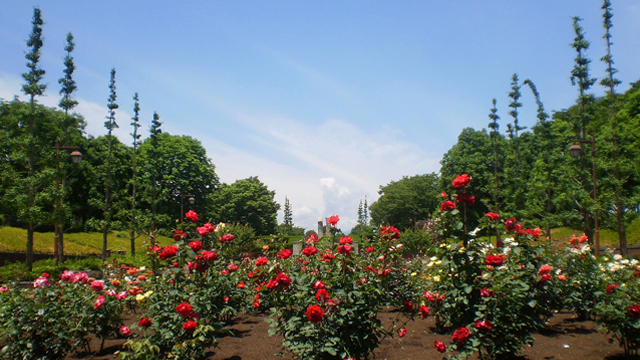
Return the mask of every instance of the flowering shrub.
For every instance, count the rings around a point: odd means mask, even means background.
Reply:
[[[152,291],[136,298],[144,312],[137,324],[131,324],[132,335],[125,345],[119,357],[126,359],[197,358],[202,356],[206,348],[216,344],[216,336],[225,329],[224,321],[235,315],[238,309],[245,306],[247,291],[237,286],[239,265],[226,261],[222,255],[233,243],[234,237],[225,233],[218,237],[218,241],[208,241],[207,237],[216,235],[209,231],[196,230],[196,234],[188,233],[180,236],[179,241],[161,250],[160,255],[165,251],[166,256],[160,258],[164,260],[166,265],[162,276],[157,278]],[[206,224],[203,228],[212,228]]]
[[[624,259],[619,254],[610,258],[605,256],[605,262],[600,265],[603,274],[595,303],[596,321],[612,336],[612,340],[617,341],[624,350],[626,355],[637,354],[640,347],[640,280],[640,268],[637,260]]]
[[[528,232],[513,219],[509,220],[509,231],[513,237],[494,245],[487,240],[475,237],[487,229],[493,229],[500,215],[492,213],[481,220],[479,228],[468,234],[465,230],[463,214],[455,208],[452,212],[446,205],[438,215],[442,220],[440,224],[440,235],[449,241],[436,248],[436,255],[427,264],[427,287],[424,296],[425,303],[436,317],[439,330],[450,329],[454,332],[448,347],[442,342],[434,343],[437,351],[457,353],[453,358],[465,358],[477,351],[481,358],[496,358],[514,356],[524,345],[533,343],[531,333],[543,327],[547,318],[561,305],[556,295],[557,279],[551,271],[550,261],[544,248],[533,244],[536,236],[534,231]],[[462,176],[453,181],[453,188],[468,191],[470,178]]]
[[[367,358],[386,336],[395,334],[395,324],[385,329],[378,317],[379,306],[392,305],[401,306],[402,300],[385,290],[396,280],[390,265],[395,256],[381,251],[365,252],[364,257],[347,250],[351,239],[343,236],[341,244],[337,235],[334,241],[339,244],[336,252],[329,249],[321,251],[311,245],[305,248],[301,257],[278,257],[264,280],[255,280],[261,300],[266,298],[272,304],[270,334],[278,333],[283,336],[283,346],[297,359]],[[387,228],[387,234],[395,238],[395,231]],[[394,244],[385,244],[384,250],[388,251]],[[398,333],[404,335],[401,328]],[[332,220],[338,221],[336,215]]]

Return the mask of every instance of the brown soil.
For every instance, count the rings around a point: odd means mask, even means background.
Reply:
[[[597,330],[597,326],[591,321],[577,321],[571,313],[560,313],[552,318],[547,329],[535,336],[535,346],[525,348],[517,359],[522,360],[586,360],[597,359],[616,360],[629,359],[640,360],[637,356],[624,358],[622,349],[615,343],[611,345],[606,334]],[[268,337],[268,325],[264,320],[264,316],[243,315],[237,318],[231,328],[235,336],[226,336],[219,339],[219,347],[211,349],[207,352],[206,359],[213,360],[233,360],[292,359],[286,352],[283,358],[276,354],[284,350],[280,344],[281,337]],[[387,338],[374,353],[376,360],[396,360],[439,359],[444,357],[434,349],[434,341],[438,340],[448,344],[451,339],[450,335],[441,335],[434,332],[434,318],[418,319],[407,323],[407,335],[402,338]],[[115,353],[120,349],[123,339],[106,340],[104,352],[100,353],[70,355],[65,359],[116,359]],[[136,316],[131,314],[124,317],[126,324],[135,323]],[[94,340],[90,346],[96,352],[100,345],[99,340]],[[381,318],[393,316],[388,313],[382,313]]]

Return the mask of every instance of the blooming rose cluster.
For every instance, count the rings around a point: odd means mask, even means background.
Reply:
[[[335,227],[340,219],[338,215],[333,215],[335,216],[331,216],[327,219],[327,223],[332,226]]]
[[[306,256],[311,256],[317,253],[317,248],[316,248],[313,246],[308,246],[302,250],[302,254]]]
[[[292,251],[289,249],[283,249],[275,255],[281,259],[287,259],[292,255]]]
[[[452,182],[452,187],[455,189],[465,188],[470,182],[471,178],[468,174],[464,174],[457,176]]]
[[[61,275],[61,279],[63,282],[72,283],[80,283],[85,284],[89,281],[89,277],[87,273],[85,272],[74,272],[69,270],[65,270]]]
[[[316,233],[311,233],[305,240],[305,242],[309,244],[318,242],[319,241],[318,237]]]
[[[197,213],[192,210],[189,210],[185,215],[185,217],[195,223],[198,221],[199,217]]]
[[[383,226],[381,232],[381,237],[387,240],[394,240],[399,238],[400,236],[400,231],[396,228],[392,226]]]
[[[505,258],[504,254],[499,254],[495,255],[493,254],[489,254],[485,259],[486,264],[490,266],[497,267],[503,265]]]
[[[235,238],[236,237],[232,234],[225,234],[219,238],[219,242],[221,243],[230,242],[234,240]]]
[[[197,227],[196,230],[197,231],[199,235],[204,236],[212,232],[215,232],[216,228],[215,226],[210,223],[206,223],[201,227]]]
[[[43,273],[42,276],[38,277],[33,283],[33,287],[37,289],[40,288],[48,288],[50,285],[49,279],[50,275],[47,273]]]
[[[178,246],[176,245],[171,245],[166,247],[158,254],[159,258],[163,260],[167,260],[176,256],[178,251]]]
[[[172,237],[173,237],[175,241],[181,241],[187,239],[187,234],[183,231],[178,229],[174,231]]]

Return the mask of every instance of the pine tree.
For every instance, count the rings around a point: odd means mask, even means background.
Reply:
[[[104,215],[103,238],[102,259],[105,260],[107,256],[107,236],[110,229],[112,213],[110,195],[111,197],[112,177],[111,167],[112,157],[112,146],[113,130],[118,128],[115,117],[115,110],[119,107],[116,102],[117,98],[115,80],[116,70],[112,68],[110,75],[110,82],[109,86],[110,92],[107,105],[108,111],[107,121],[105,121],[104,125],[107,130],[108,148],[107,158],[105,159],[106,165],[105,188],[105,201],[103,211]]]
[[[151,179],[151,207],[152,211],[151,222],[151,231],[156,231],[156,223],[158,199],[158,181],[160,176],[158,166],[158,155],[159,137],[162,132],[160,128],[162,124],[159,120],[160,118],[157,112],[154,112],[150,130],[150,135],[149,139],[151,147],[150,156],[150,164],[149,162]]]
[[[492,144],[494,156],[493,157],[494,185],[492,190],[493,196],[493,202],[494,202],[492,211],[500,214],[500,183],[498,175],[499,169],[499,157],[498,159],[499,148],[498,144],[500,136],[499,131],[499,126],[498,121],[500,118],[497,113],[498,112],[496,99],[494,98],[492,101],[492,108],[489,117],[492,121],[487,125],[491,130],[490,135],[490,139]]]
[[[610,124],[611,132],[611,140],[613,147],[613,161],[615,209],[621,254],[624,256],[628,256],[628,251],[625,222],[624,223],[625,206],[622,200],[622,185],[620,166],[620,161],[619,126],[616,120],[616,98],[615,87],[622,82],[614,77],[618,70],[613,67],[614,63],[611,51],[612,43],[611,29],[613,26],[612,19],[613,15],[611,1],[605,0],[602,7],[604,11],[603,16],[603,25],[605,29],[605,33],[603,36],[606,42],[607,53],[601,59],[607,66],[606,70],[607,76],[601,80],[600,84],[608,89],[611,114]]]
[[[131,205],[130,222],[131,220],[130,239],[131,253],[132,257],[135,257],[135,244],[137,225],[137,219],[138,215],[136,209],[137,174],[137,154],[141,136],[138,132],[138,130],[141,126],[139,123],[139,113],[140,109],[139,102],[139,97],[138,93],[135,93],[133,98],[134,102],[134,115],[130,124],[133,128],[133,132],[131,133],[133,150],[132,159],[132,175],[130,183],[131,185]]]
[[[36,101],[36,96],[42,96],[46,88],[46,84],[40,84],[46,71],[39,67],[39,63],[41,54],[40,51],[43,45],[42,25],[44,24],[41,15],[41,11],[38,7],[34,8],[32,23],[32,31],[26,43],[30,50],[25,56],[28,61],[27,64],[29,71],[21,75],[26,82],[22,87],[22,91],[29,97],[30,105],[30,112],[27,116],[28,122],[28,137],[25,142],[25,146],[28,166],[26,183],[28,187],[27,206],[28,208],[25,215],[27,226],[27,235],[26,264],[29,271],[32,271],[33,257],[33,238],[38,219],[38,210],[36,193],[38,186],[36,176],[36,155],[37,157],[35,142]]]
[[[291,233],[293,229],[293,223],[292,212],[291,208],[290,203],[287,197],[285,197],[284,214],[284,224],[283,222],[285,235],[291,235]]]
[[[64,117],[62,125],[64,133],[61,143],[66,144],[68,139],[69,127],[73,126],[74,118],[68,114],[79,102],[72,98],[73,93],[77,88],[76,84],[73,78],[73,73],[75,70],[75,65],[71,54],[75,47],[72,33],[68,33],[66,39],[67,43],[64,49],[66,53],[64,60],[64,76],[57,81],[61,85],[61,89],[59,93],[62,97],[59,103],[59,107],[64,110]],[[64,262],[64,221],[57,221],[56,224],[58,224],[57,232],[58,238],[58,258],[60,262]],[[62,178],[62,193],[66,188],[66,169],[64,166],[57,171]],[[57,205],[64,200],[63,195],[56,194]],[[60,151],[56,155],[58,164],[60,164]]]
[[[578,122],[573,125],[579,140],[584,140],[586,137],[586,131],[591,121],[591,115],[586,111],[586,107],[593,102],[593,96],[587,93],[591,86],[595,83],[596,79],[589,76],[589,65],[591,61],[586,56],[586,52],[591,44],[585,39],[584,30],[580,25],[581,17],[573,17],[573,25],[576,36],[572,45],[578,54],[574,60],[575,64],[571,74],[571,81],[573,86],[577,85],[579,90],[578,105],[579,113]],[[597,214],[597,204],[595,204],[595,216],[591,216],[588,206],[579,202],[584,214],[585,220],[585,234],[592,240],[594,236],[594,231]],[[586,188],[588,181],[588,176],[585,171],[586,167],[586,161],[584,155],[580,160],[580,172],[581,182]],[[586,196],[582,202],[587,203],[588,201]],[[595,184],[592,184],[593,189],[595,190]],[[592,136],[595,142],[595,137]]]

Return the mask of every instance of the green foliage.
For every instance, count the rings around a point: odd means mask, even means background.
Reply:
[[[221,186],[219,190],[212,194],[211,198],[215,212],[215,216],[216,222],[233,223],[237,222],[251,226],[259,235],[265,235],[274,233],[277,222],[277,212],[280,207],[274,200],[275,191],[270,191],[257,177],[250,177],[250,178],[239,180],[230,185],[225,184]]]
[[[370,206],[371,216],[371,223],[374,225],[391,225],[403,229],[413,226],[415,222],[429,218],[431,213],[438,208],[440,195],[439,186],[439,178],[435,173],[404,177],[398,181],[393,181],[385,186],[381,186],[379,191],[380,197]]]

